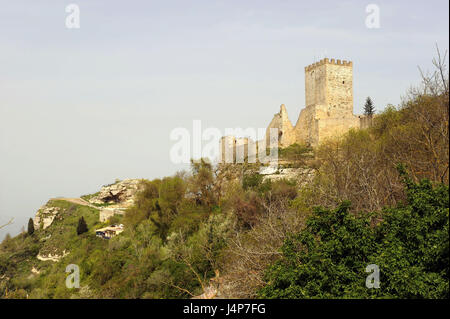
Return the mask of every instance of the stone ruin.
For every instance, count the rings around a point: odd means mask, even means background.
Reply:
[[[353,128],[366,128],[371,125],[371,119],[366,116],[353,114],[353,63],[349,61],[324,58],[320,61],[305,67],[305,107],[301,111],[295,126],[289,120],[286,106],[282,104],[279,112],[275,114],[266,131],[266,145],[270,145],[269,137],[269,130],[273,128],[278,130],[278,146],[283,148],[296,143],[309,145],[315,147],[326,140],[340,136]],[[228,152],[235,155],[239,148],[238,142],[245,145],[256,142],[251,141],[247,138],[237,138],[233,136],[227,136],[222,138],[220,142],[221,160],[225,163],[225,148],[234,148]]]

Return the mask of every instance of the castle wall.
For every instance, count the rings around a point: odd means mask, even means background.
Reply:
[[[301,110],[298,120],[294,129],[295,136],[296,138],[296,142],[305,144],[303,143],[314,145],[318,142],[318,127],[316,119],[316,110],[313,104],[310,106],[305,108]]]
[[[360,120],[360,128],[363,129],[369,128],[372,124],[374,116],[375,117],[374,115],[370,116],[365,115],[362,115],[358,116]]]
[[[327,115],[330,117],[335,117],[339,118],[346,117],[353,117],[353,96],[352,71],[353,69],[351,64],[338,64],[326,63],[326,69],[327,75],[325,80],[326,90],[326,95]]]
[[[352,115],[351,117],[343,118],[327,118],[316,120],[318,126],[317,131],[318,132],[317,137],[312,145],[318,145],[323,142],[327,140],[335,138],[341,136],[353,128],[357,129],[360,128],[360,119],[356,116]]]
[[[236,142],[235,151],[236,152],[235,157],[235,162],[238,163],[244,163],[245,159],[248,155],[249,139],[247,138],[236,138]]]
[[[236,137],[232,136],[223,136],[220,140],[220,158],[222,163],[231,163],[235,161]]]
[[[319,64],[314,67],[307,70],[305,68],[305,99],[306,107],[322,104],[326,104],[326,85],[325,87],[326,79],[326,64]]]
[[[248,138],[237,138],[234,136],[223,136],[220,141],[220,163],[244,163],[245,159],[249,156],[256,157],[256,145],[253,141]]]

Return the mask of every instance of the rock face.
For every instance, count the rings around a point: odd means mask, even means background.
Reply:
[[[290,180],[291,179],[296,180],[299,186],[303,186],[313,180],[314,174],[314,170],[310,168],[280,168],[268,166],[269,167],[262,167],[259,172],[259,174],[263,175],[263,180],[268,179],[274,181],[282,179],[286,179]]]
[[[99,215],[100,222],[105,222],[111,217],[116,214],[120,215],[124,215],[124,210],[134,204],[134,198],[140,187],[141,179],[127,179],[113,184],[103,186],[99,192],[94,196],[87,200],[79,198],[54,198],[54,200],[61,200],[70,202],[79,205],[83,205],[95,208],[100,210]],[[45,229],[50,226],[60,213],[62,213],[60,207],[55,207],[51,206],[51,200],[48,203],[39,208],[33,221],[34,223],[35,229]],[[101,208],[102,204],[109,207]]]
[[[41,225],[43,230],[50,226],[59,213],[61,208],[57,207],[48,206],[48,204],[46,204],[41,207],[37,212],[33,221],[35,229],[40,229]]]
[[[56,262],[60,260],[62,258],[68,255],[69,253],[64,250],[61,255],[48,253],[47,255],[42,254],[40,253],[36,256],[37,258],[38,259],[42,261],[51,261]]]
[[[278,170],[279,170],[277,165],[273,165],[275,166],[262,166],[259,170],[259,174],[264,175],[271,175],[276,174]]]
[[[113,208],[115,206],[122,208],[128,207],[134,204],[134,196],[139,189],[140,179],[125,179],[127,180],[120,181],[113,184],[103,186],[100,191],[96,196],[91,197],[88,201],[92,204],[102,205],[103,204],[112,204],[109,208]]]
[[[34,274],[40,274],[40,271],[36,268],[33,266],[31,270],[31,273]]]

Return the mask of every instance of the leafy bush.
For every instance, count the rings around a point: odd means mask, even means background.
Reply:
[[[317,208],[309,219],[305,230],[289,237],[282,246],[282,258],[268,268],[265,278],[267,284],[260,292],[260,297],[271,298],[444,298],[449,298],[449,237],[449,199],[448,186],[442,184],[435,187],[426,179],[416,184],[404,175],[404,171],[400,168],[405,181],[408,204],[386,209],[382,215],[382,220],[377,223],[376,215],[353,215],[349,212],[350,202],[344,202],[335,210]],[[380,269],[380,289],[368,289],[365,285],[367,274],[364,269],[370,264],[377,264]]]
[[[253,189],[254,189],[258,188],[261,184],[263,179],[263,175],[257,173],[253,173],[253,174],[244,175],[243,177],[242,186],[244,190]]]
[[[295,162],[298,165],[296,166],[305,164],[306,159],[307,159],[311,157],[310,153],[312,152],[312,148],[305,145],[302,145],[295,143],[287,147],[279,149],[279,157],[280,159],[284,159]]]
[[[233,204],[233,211],[237,218],[238,224],[241,227],[248,229],[255,225],[260,217],[263,211],[263,206],[261,200],[255,192],[250,191],[241,196],[235,197]]]

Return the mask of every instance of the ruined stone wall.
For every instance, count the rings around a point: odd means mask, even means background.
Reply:
[[[223,136],[220,140],[220,158],[222,163],[229,163],[234,162],[235,158],[236,138],[233,136]]]
[[[316,145],[318,141],[318,127],[316,117],[316,110],[313,104],[310,106],[305,108],[301,110],[298,120],[295,126],[294,131],[296,138],[296,142],[301,143],[308,143],[306,144]]]
[[[288,113],[284,104],[280,105],[280,112],[275,114],[272,120],[266,130],[266,146],[269,147],[270,145],[270,128],[274,128],[278,129],[278,141],[280,147],[286,147],[294,143],[295,143],[296,137],[294,132],[294,128],[288,117]]]
[[[372,125],[373,119],[375,116],[376,115],[369,116],[365,115],[362,115],[358,116],[360,120],[360,128],[363,129],[369,128]]]
[[[326,118],[317,120],[318,127],[318,131],[317,138],[312,145],[317,145],[327,140],[335,138],[341,136],[353,128],[358,129],[360,126],[360,120],[357,116],[353,115],[351,117],[343,118]]]
[[[249,143],[251,150],[256,147],[255,143],[250,139],[246,137],[242,138],[237,138],[234,136],[223,136],[220,141],[220,163],[243,163],[249,155]],[[255,151],[251,152],[254,156]]]
[[[249,138],[236,138],[236,145],[235,150],[236,154],[235,155],[235,159],[236,163],[244,163],[245,159],[248,155]]]

